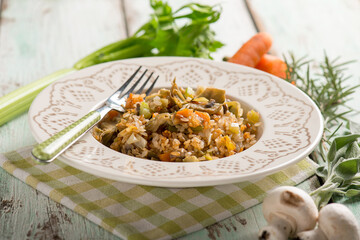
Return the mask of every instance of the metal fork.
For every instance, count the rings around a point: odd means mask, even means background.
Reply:
[[[141,68],[141,65],[128,80],[114,93],[108,98],[103,106],[90,112],[78,120],[61,131],[33,148],[32,153],[32,157],[40,163],[50,163],[57,157],[73,144],[95,125],[111,110],[116,110],[123,113],[126,110],[123,108],[130,93],[134,92],[135,88],[137,87],[148,70],[146,69],[137,81],[130,85]],[[142,93],[148,83],[153,75],[153,71],[142,85],[135,93],[138,94]],[[147,96],[152,90],[159,77],[159,75],[145,92]],[[129,85],[130,89],[124,92]]]

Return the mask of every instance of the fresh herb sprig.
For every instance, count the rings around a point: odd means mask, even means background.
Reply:
[[[360,148],[357,140],[360,136],[360,134],[351,134],[349,135],[341,136],[334,138],[326,155],[322,154],[321,157],[325,160],[316,170],[316,174],[324,180],[324,183],[317,189],[309,194],[314,196],[316,204],[320,208],[328,203],[333,195],[334,194],[339,194],[348,197],[354,196],[360,194],[360,175],[359,171],[360,165]],[[322,149],[323,153],[324,149]]]
[[[349,114],[355,111],[346,104],[351,98],[351,96],[359,86],[346,86],[346,81],[352,76],[346,75],[346,66],[353,61],[348,62],[338,63],[339,58],[331,61],[325,53],[324,61],[319,66],[319,71],[316,75],[311,73],[311,64],[314,62],[304,58],[296,59],[293,54],[290,54],[290,59],[286,59],[286,63],[288,67],[287,78],[286,80],[293,83],[309,96],[318,106],[324,118],[324,132],[323,137],[318,146],[311,155],[312,159],[319,164],[316,173],[319,177],[323,179],[323,184],[317,189],[309,194],[314,196],[316,204],[320,208],[328,203],[335,193],[348,197],[360,194],[360,148],[357,139],[360,138],[360,132],[358,128],[350,127],[355,125],[348,118]]]
[[[224,45],[215,39],[215,33],[210,29],[210,25],[218,20],[221,14],[221,8],[218,6],[211,6],[194,3],[187,4],[174,11],[167,2],[160,0],[151,0],[150,2],[153,12],[150,16],[150,20],[139,28],[132,36],[109,45],[78,61],[75,65],[75,69],[81,69],[99,63],[127,58],[143,56],[185,56],[192,57],[211,58],[211,54]]]
[[[346,82],[352,75],[347,75],[346,66],[355,61],[341,62],[339,64],[339,58],[332,60],[325,54],[323,62],[318,67],[319,71],[315,74],[311,73],[311,66],[314,62],[303,57],[299,59],[296,59],[293,54],[290,54],[290,59],[285,60],[289,70],[287,72],[287,81],[295,83],[297,87],[306,93],[318,106],[324,118],[326,128],[331,128],[337,125],[342,121],[350,122],[346,115],[355,110],[346,105],[351,98],[350,97],[359,86],[345,86]]]

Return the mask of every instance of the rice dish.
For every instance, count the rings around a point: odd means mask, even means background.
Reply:
[[[170,89],[161,89],[157,92],[148,96],[144,94],[130,94],[124,107],[125,113],[111,111],[93,130],[93,136],[100,142],[114,150],[133,156],[153,160],[171,162],[193,162],[211,160],[229,156],[243,151],[255,144],[259,126],[261,125],[259,113],[251,109],[245,114],[239,102],[227,99],[224,89],[198,87],[196,91],[189,87],[185,88],[178,87],[174,79]]]

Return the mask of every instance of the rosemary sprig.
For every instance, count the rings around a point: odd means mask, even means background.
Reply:
[[[313,61],[308,60],[304,57],[297,60],[292,53],[289,59],[285,60],[288,68],[286,80],[294,84],[309,96],[318,106],[324,118],[324,132],[323,137],[318,146],[310,156],[313,160],[319,164],[316,173],[323,181],[323,185],[309,194],[314,196],[317,206],[321,207],[328,203],[334,194],[349,197],[360,194],[360,145],[357,140],[360,136],[360,128],[348,119],[348,114],[357,111],[347,106],[347,102],[351,99],[351,96],[360,85],[352,86],[345,86],[346,82],[351,76],[346,74],[346,66],[354,61],[342,62],[339,63],[339,57],[331,61],[325,53],[324,61],[318,66],[318,71],[314,74],[311,73],[311,65]]]
[[[347,75],[346,66],[355,61],[339,62],[339,57],[331,61],[325,53],[324,61],[319,65],[318,72],[314,74],[311,74],[311,64],[314,62],[304,57],[296,59],[293,54],[290,54],[290,59],[284,59],[288,67],[287,76],[286,80],[296,84],[296,86],[306,93],[318,106],[324,118],[326,128],[331,128],[339,124],[341,121],[350,122],[346,115],[355,110],[346,105],[347,101],[351,99],[350,97],[360,85],[352,86],[346,86],[345,84],[347,79],[351,78],[351,75]]]

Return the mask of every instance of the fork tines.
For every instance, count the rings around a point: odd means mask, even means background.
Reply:
[[[126,97],[131,93],[133,93],[136,88],[139,84],[145,75],[148,71],[148,69],[145,70],[140,77],[130,88],[126,93],[122,94],[122,93],[125,89],[135,77],[140,70],[142,66],[140,66],[134,73],[123,85],[119,90],[120,92],[120,98]],[[152,77],[154,73],[153,71],[141,86],[135,93],[138,94],[142,93],[148,83]],[[146,91],[146,95],[148,95],[152,90],[159,77],[158,75]]]

